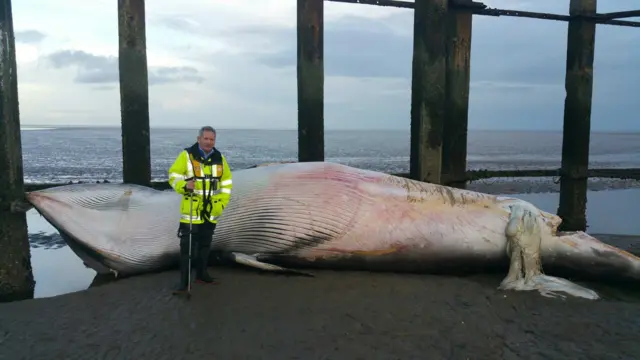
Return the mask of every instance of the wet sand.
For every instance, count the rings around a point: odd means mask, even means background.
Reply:
[[[496,289],[504,274],[495,274],[460,277],[360,272],[314,271],[316,278],[309,278],[260,273],[251,269],[214,267],[209,270],[221,280],[219,285],[194,285],[191,301],[170,295],[179,273],[172,271],[120,280],[71,294],[0,305],[0,359],[306,359],[638,359],[640,353],[640,289],[630,290],[601,285],[588,284],[602,295],[604,300],[594,301],[570,298],[564,300],[544,298],[537,293],[502,292]],[[640,254],[640,238],[598,235],[604,240]]]

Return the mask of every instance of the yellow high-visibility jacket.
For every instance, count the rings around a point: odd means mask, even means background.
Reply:
[[[216,224],[229,202],[232,188],[232,175],[225,157],[216,148],[208,158],[204,159],[197,143],[183,150],[178,156],[168,171],[170,185],[178,193],[182,195],[180,210],[181,214],[180,222],[188,224],[191,220],[193,224],[202,224],[206,220]],[[186,182],[191,179],[195,181],[194,192],[189,192],[186,188]],[[190,204],[193,208],[190,214]],[[193,204],[189,203],[193,197]]]

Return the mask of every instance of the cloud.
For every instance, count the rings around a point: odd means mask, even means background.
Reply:
[[[269,0],[240,0],[217,2],[156,0],[147,4],[147,48],[152,126],[196,126],[213,121],[217,127],[295,128],[297,123],[296,44],[295,1]],[[33,0],[22,0],[15,5],[14,18],[16,30],[47,33],[46,40],[19,47],[18,66],[22,117],[26,123],[92,123],[119,125],[117,13],[110,1],[68,0],[55,6]],[[352,4],[325,2],[325,113],[325,124],[328,129],[351,128],[389,128],[409,130],[413,16],[412,10]],[[562,129],[567,26],[565,22],[505,17],[475,16],[473,22],[470,109],[470,129]],[[637,120],[640,104],[635,98],[640,89],[640,74],[634,68],[640,57],[640,29],[598,25],[596,39],[592,126],[594,130],[640,130]],[[521,0],[486,0],[488,6],[566,14],[569,2]],[[599,3],[599,12],[619,11],[637,8],[636,0],[620,0]],[[100,91],[86,91],[87,86]]]
[[[567,24],[563,22],[504,17],[498,18],[475,16],[472,37],[470,115],[470,127],[475,128],[562,128],[565,92],[564,88],[567,30]],[[345,17],[325,24],[325,72],[327,76],[373,77],[403,79],[409,88],[411,73],[412,27],[401,24],[413,24],[413,11],[406,11],[387,16],[383,21],[353,17]],[[637,124],[637,114],[640,108],[631,95],[638,91],[640,78],[633,64],[640,58],[640,48],[632,45],[640,40],[640,29],[599,25],[596,34],[596,51],[594,69],[594,89],[592,115],[592,124],[595,129],[609,129],[640,128]],[[268,53],[252,53],[260,62],[275,68],[295,68],[295,32],[293,28],[272,29],[252,29],[250,34],[271,38],[274,43],[291,44],[287,47]],[[543,10],[533,2],[518,4],[514,1],[503,1],[497,6],[561,13],[568,12],[562,4],[546,2]],[[618,11],[634,7],[631,1],[627,1],[628,8],[606,8],[602,5],[600,11]]]
[[[78,70],[77,74],[74,80],[78,83],[115,83],[119,82],[118,58],[111,56],[102,56],[90,54],[83,51],[79,51],[61,50],[47,56],[47,57],[54,67],[58,69],[64,68],[72,66],[76,66]],[[198,70],[189,66],[177,67],[159,66],[148,70],[149,85],[162,84],[180,82],[194,82],[199,83],[205,80],[199,75]]]
[[[17,31],[15,34],[16,42],[26,44],[35,44],[39,43],[45,39],[46,35],[40,31],[34,30],[25,30],[23,31]]]
[[[372,20],[349,15],[327,24],[325,28],[324,38],[326,46],[325,76],[342,76],[366,78],[371,77],[396,77],[409,78],[411,73],[411,66],[407,66],[407,59],[412,50],[412,38],[395,32],[389,27]],[[292,28],[254,28],[252,33],[257,36],[269,37],[276,40],[271,41],[283,44],[280,51],[275,52],[250,54],[263,64],[277,68],[296,66],[296,33]]]

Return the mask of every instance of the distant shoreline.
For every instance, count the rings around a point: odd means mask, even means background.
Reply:
[[[560,184],[555,184],[553,178],[493,178],[478,180],[467,184],[467,189],[473,191],[491,194],[522,194],[545,193],[558,193],[560,190]],[[629,179],[610,179],[592,178],[588,180],[588,191],[604,191],[630,189],[640,188],[640,181]]]
[[[73,130],[102,129],[120,129],[120,125],[74,125],[42,124],[38,125],[32,124],[21,124],[21,130]],[[543,129],[469,129],[469,133],[551,133],[555,134],[562,133],[562,129],[555,130]],[[354,132],[377,131],[404,132],[409,132],[409,126],[405,129],[393,128],[354,128],[336,129],[326,128],[324,132]],[[217,130],[224,131],[297,131],[297,128],[236,128],[216,127]],[[180,130],[178,131],[190,130],[197,131],[199,126],[189,127],[173,127],[151,126],[149,130]],[[603,134],[622,135],[626,134],[633,135],[640,134],[640,131],[599,131],[593,130],[590,134]]]

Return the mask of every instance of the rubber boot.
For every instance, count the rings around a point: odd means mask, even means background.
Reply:
[[[198,257],[196,265],[196,279],[200,282],[208,283],[210,284],[216,282],[214,278],[210,276],[207,270],[208,265],[208,261],[210,253],[210,242],[208,245],[202,246],[199,249],[198,253]]]
[[[189,240],[187,235],[186,239],[181,239],[180,244],[180,279],[179,283],[172,293],[175,295],[179,295],[186,294],[188,289],[189,273],[190,269],[189,268]]]

